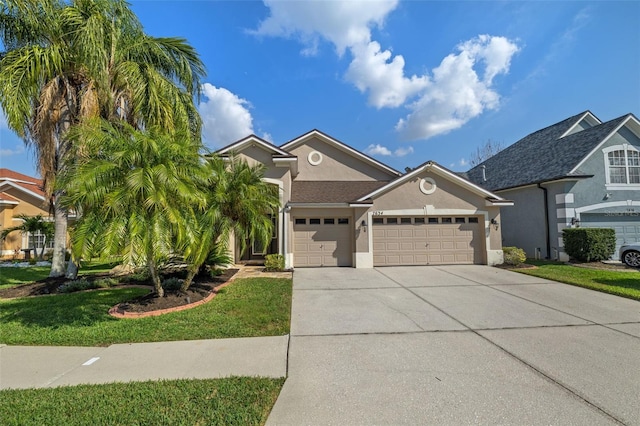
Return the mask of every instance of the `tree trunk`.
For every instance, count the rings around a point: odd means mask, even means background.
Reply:
[[[67,221],[68,215],[66,209],[61,208],[58,203],[54,203],[54,228],[55,232],[54,237],[54,245],[51,269],[49,277],[60,277],[65,275],[65,258],[66,250],[67,228]]]
[[[188,267],[188,272],[186,277],[179,291],[186,292],[187,290],[190,286],[193,280],[193,279],[198,272],[199,271],[199,267],[194,268],[193,267],[189,268]]]
[[[164,297],[164,290],[162,286],[157,267],[153,259],[147,257],[147,261],[152,281],[153,281],[155,291],[159,297]]]

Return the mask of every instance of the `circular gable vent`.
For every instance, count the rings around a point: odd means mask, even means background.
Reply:
[[[307,158],[309,163],[314,166],[318,165],[322,162],[323,158],[322,154],[317,151],[313,151],[309,153]]]
[[[436,182],[431,178],[428,177],[426,178],[421,179],[419,186],[421,192],[427,195],[429,195],[435,192],[436,188]]]

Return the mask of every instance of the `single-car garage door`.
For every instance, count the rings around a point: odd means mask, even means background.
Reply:
[[[373,217],[373,248],[374,266],[413,265],[456,264],[466,264],[483,263],[483,242],[479,217]]]
[[[581,226],[586,227],[611,228],[615,230],[616,238],[616,250],[612,256],[613,260],[618,258],[618,251],[621,245],[627,243],[640,242],[640,215],[636,216],[635,213],[618,215],[612,214],[607,215],[599,214],[591,214],[583,213],[581,216]]]
[[[294,267],[350,266],[352,265],[351,233],[350,218],[342,217],[321,218],[315,217],[295,217],[294,222]]]

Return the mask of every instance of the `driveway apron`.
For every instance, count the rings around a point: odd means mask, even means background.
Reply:
[[[287,380],[267,423],[273,425],[333,424],[337,425],[448,424],[640,424],[640,370],[636,359],[640,349],[640,303],[622,298],[485,266],[392,267],[363,270],[348,268],[297,269],[294,275],[294,290]]]

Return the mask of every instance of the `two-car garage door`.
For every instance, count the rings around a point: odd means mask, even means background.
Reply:
[[[381,217],[373,219],[373,266],[453,264],[466,264],[483,263],[483,240],[478,217]]]

